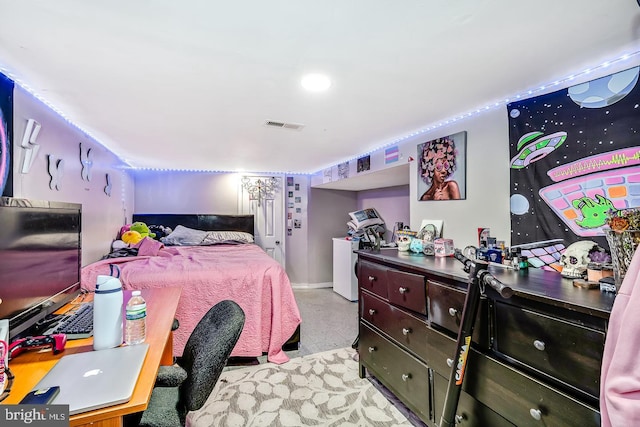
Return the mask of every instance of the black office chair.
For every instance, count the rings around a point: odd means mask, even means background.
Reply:
[[[245,315],[242,309],[234,301],[226,300],[218,303],[205,314],[191,334],[185,346],[182,358],[174,366],[161,366],[147,409],[142,414],[139,426],[150,427],[171,427],[184,426],[187,413],[201,408],[209,397],[239,337],[244,325]]]

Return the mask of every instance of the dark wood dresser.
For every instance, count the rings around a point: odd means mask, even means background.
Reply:
[[[496,278],[514,290],[514,296],[505,300],[488,286],[479,308],[463,388],[455,421],[459,426],[600,426],[600,416],[598,408],[600,371],[608,320],[615,296],[611,294],[574,287],[571,280],[563,279],[559,274],[535,269],[520,271],[490,265],[489,270]],[[429,426],[437,426],[440,422],[456,346],[456,340],[469,280],[461,262],[451,257],[439,258],[388,249],[377,251],[358,251],[359,310],[359,357],[361,378],[368,373],[375,377]]]

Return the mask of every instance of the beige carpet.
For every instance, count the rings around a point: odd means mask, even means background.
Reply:
[[[359,378],[355,349],[345,348],[292,359],[281,366],[269,363],[224,371],[210,397],[201,410],[190,413],[187,419],[187,426],[209,427],[216,426],[412,426],[406,417],[377,390],[369,380]]]

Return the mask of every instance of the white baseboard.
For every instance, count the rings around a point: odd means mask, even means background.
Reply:
[[[328,288],[332,288],[333,286],[333,282],[323,282],[321,283],[291,283],[292,288],[295,289],[311,289]]]

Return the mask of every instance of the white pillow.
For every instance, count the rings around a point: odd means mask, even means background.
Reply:
[[[201,245],[207,234],[207,232],[178,225],[172,233],[160,239],[165,245],[188,246],[192,246]]]
[[[202,245],[210,245],[226,243],[226,244],[233,243],[237,244],[240,243],[253,243],[254,239],[252,235],[248,233],[244,232],[236,231],[209,231],[203,241],[202,240]]]

